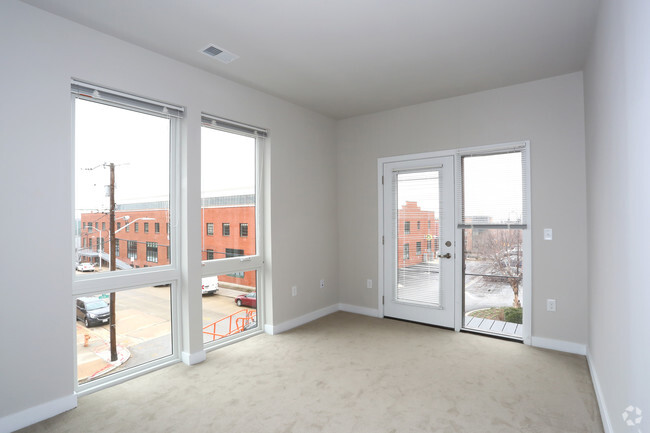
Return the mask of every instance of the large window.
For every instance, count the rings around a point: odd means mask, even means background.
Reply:
[[[263,265],[260,230],[261,193],[261,157],[266,135],[266,130],[205,115],[202,119],[201,146],[201,176],[202,220],[205,228],[202,239],[203,274],[204,278],[203,295],[215,294],[215,296],[203,296],[203,316],[209,323],[204,322],[204,342],[209,345],[243,331],[258,329],[256,310],[258,299],[258,285]],[[221,236],[214,236],[214,224],[221,227]],[[206,287],[216,289],[206,291]],[[231,225],[235,231],[231,234]]]
[[[148,220],[169,223],[173,214],[177,181],[174,177],[178,127],[183,108],[80,82],[72,81],[74,137],[74,217],[77,225],[88,228],[75,235],[83,238],[74,241],[77,262],[96,262],[95,272],[83,272],[84,268],[75,266],[71,302],[76,310],[78,391],[84,393],[92,387],[103,386],[118,376],[146,370],[166,362],[173,362],[179,358],[175,312],[176,287],[180,272],[173,262],[176,256],[172,253],[166,260],[158,257],[158,246],[172,247],[176,238],[174,229],[169,235],[151,231]],[[126,257],[120,257],[120,241],[126,241]],[[146,266],[155,268],[144,273],[138,269]],[[147,249],[138,254],[139,245]],[[138,230],[141,221],[145,230]]]

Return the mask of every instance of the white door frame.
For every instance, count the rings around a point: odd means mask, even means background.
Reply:
[[[439,266],[440,276],[439,283],[440,305],[436,306],[420,303],[394,299],[394,284],[397,279],[395,263],[397,259],[393,248],[398,241],[397,233],[392,237],[396,222],[392,219],[395,208],[400,206],[395,201],[395,172],[406,172],[432,170],[438,170],[440,177],[439,200],[443,207],[436,212],[439,219],[439,253],[450,253],[455,256],[455,247],[442,245],[444,240],[452,241],[455,237],[454,198],[455,162],[453,156],[441,157],[384,163],[384,204],[388,204],[384,210],[384,221],[388,221],[390,225],[384,226],[384,263],[391,263],[390,267],[384,267],[384,271],[396,278],[391,283],[384,286],[385,290],[390,287],[389,294],[385,292],[383,301],[384,315],[388,309],[391,317],[400,317],[406,319],[434,325],[453,328],[455,323],[455,276],[454,259],[439,259]],[[444,207],[444,219],[440,216]]]
[[[521,149],[525,154],[525,162],[524,171],[529,175],[525,177],[524,183],[525,193],[528,198],[525,210],[528,216],[527,227],[523,232],[523,248],[524,252],[523,265],[523,343],[531,345],[532,301],[532,228],[530,174],[530,141],[519,141],[506,143],[440,151],[378,158],[377,162],[378,226],[377,250],[378,258],[378,269],[377,302],[379,317],[384,317],[383,297],[385,284],[384,277],[385,266],[384,261],[383,241],[384,225],[384,208],[383,179],[384,164],[390,163],[448,156],[453,156],[455,165],[458,158],[464,155],[473,154],[491,153],[525,146]],[[455,324],[454,328],[457,333],[462,327],[462,290],[456,289],[454,307]],[[462,242],[460,229],[455,230],[455,256],[459,259],[462,255]],[[457,286],[462,280],[462,260],[455,260],[455,279]],[[454,208],[454,220],[461,204],[456,197]],[[460,174],[455,169],[454,176],[454,183],[457,187]]]

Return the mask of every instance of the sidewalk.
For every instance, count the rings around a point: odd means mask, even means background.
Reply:
[[[81,323],[77,323],[77,377],[79,383],[84,383],[93,379],[101,376],[113,370],[128,360],[131,355],[128,349],[118,345],[117,350],[118,359],[114,362],[110,362],[110,350],[109,343],[103,340],[92,328],[88,329]],[[87,334],[89,337],[87,346],[83,345]]]

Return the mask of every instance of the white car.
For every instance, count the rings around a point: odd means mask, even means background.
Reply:
[[[210,277],[204,277],[202,280],[202,295],[207,295],[205,294],[214,295],[218,291],[219,287],[218,283],[219,283],[217,275]]]
[[[94,265],[92,263],[86,262],[82,262],[84,263],[78,263],[76,266],[76,270],[82,272],[91,272],[95,271]]]

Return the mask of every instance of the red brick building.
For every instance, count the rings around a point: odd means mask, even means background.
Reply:
[[[171,255],[170,244],[170,220],[167,202],[151,202],[116,206],[116,268],[121,269],[140,268],[170,264]],[[254,194],[241,196],[203,198],[202,219],[202,260],[207,260],[255,254],[256,242],[255,209]],[[109,214],[96,212],[81,214],[80,236],[78,250],[79,261],[90,261],[99,265],[101,259],[102,267],[108,267],[110,258],[109,235]],[[251,271],[220,276],[218,281],[251,287],[256,287],[255,272]]]
[[[401,208],[398,213],[398,267],[400,268],[432,260],[436,257],[436,253],[439,249],[439,221],[436,219],[434,211],[423,211],[417,204],[417,202],[408,201]]]

